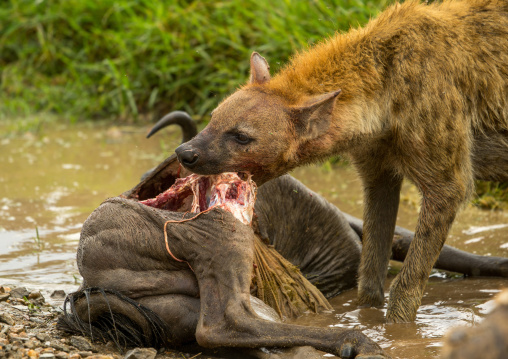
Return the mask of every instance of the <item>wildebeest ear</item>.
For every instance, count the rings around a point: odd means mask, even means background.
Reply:
[[[250,83],[253,84],[262,84],[267,83],[270,79],[270,74],[269,70],[270,68],[268,63],[258,52],[253,52],[250,59],[251,72]]]
[[[329,128],[335,103],[342,90],[338,90],[326,94],[315,96],[308,100],[301,107],[295,107],[291,109],[291,117],[294,122],[296,130],[300,138],[307,140],[311,140],[325,133]]]

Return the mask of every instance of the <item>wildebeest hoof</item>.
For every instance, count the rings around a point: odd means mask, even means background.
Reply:
[[[389,356],[385,355],[383,351],[379,345],[366,336],[362,332],[355,330],[346,332],[343,343],[340,347],[338,354],[342,359],[361,358],[366,359],[370,358],[375,359],[385,358],[389,358]]]

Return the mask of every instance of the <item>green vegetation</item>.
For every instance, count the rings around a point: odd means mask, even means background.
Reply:
[[[476,181],[476,192],[477,198],[473,199],[473,204],[481,208],[495,210],[506,209],[508,204],[508,183],[491,182],[481,181]]]
[[[170,110],[181,109],[199,117],[208,114],[222,98],[244,82],[248,75],[250,53],[257,50],[270,61],[272,72],[276,72],[288,59],[291,54],[335,33],[364,24],[394,0],[217,0],[159,0],[5,0],[0,7],[0,119],[21,118],[7,125],[7,132],[22,133],[29,131],[38,133],[44,123],[63,117],[71,122],[104,119],[130,122],[149,116],[157,117]],[[508,184],[493,184],[479,181],[475,205],[485,208],[501,208],[508,200]],[[337,158],[324,162],[323,167],[327,169],[344,162]],[[35,241],[37,246],[42,245],[37,235]]]
[[[224,97],[247,79],[250,53],[257,50],[269,60],[274,72],[286,61],[291,53],[330,35],[367,22],[370,16],[374,16],[388,4],[391,0],[317,0],[313,1],[269,0],[192,1],[164,0],[159,1],[137,0],[6,0],[0,8],[0,118],[23,117],[42,112],[61,115],[72,121],[105,118],[112,119],[135,120],[147,114],[159,115],[168,110],[181,109],[198,116],[206,115]]]

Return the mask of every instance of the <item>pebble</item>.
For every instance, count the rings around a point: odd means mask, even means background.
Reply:
[[[36,348],[40,343],[39,341],[35,340],[32,338],[24,344],[25,348],[32,349]]]
[[[59,351],[63,352],[67,352],[67,354],[70,350],[70,348],[66,345],[60,342],[56,341],[52,341],[49,345]]]
[[[51,339],[49,335],[45,333],[37,333],[36,336],[37,339],[43,342],[51,341],[49,340]]]
[[[14,326],[15,322],[14,320],[9,314],[5,313],[0,313],[0,322],[2,322],[12,326],[13,324]]]
[[[157,350],[152,348],[136,348],[127,352],[125,356],[124,355],[124,359],[154,359],[157,353]]]
[[[28,295],[28,299],[38,299],[43,298],[43,297],[40,291],[36,290],[38,291],[33,291]]]
[[[69,356],[69,354],[65,352],[61,351],[55,354],[56,359],[67,359]]]
[[[63,298],[67,297],[65,291],[61,290],[56,290],[51,293],[50,297],[54,299]]]
[[[10,328],[10,333],[14,333],[17,334],[23,332],[25,329],[24,325],[15,325]]]
[[[46,353],[42,353],[39,357],[39,359],[55,359],[55,355],[52,353],[48,352]]]
[[[72,336],[70,339],[70,344],[78,349],[78,350],[83,351],[95,351],[93,346],[87,338],[79,336]]]
[[[6,292],[8,293],[1,293],[0,296],[0,302],[5,301],[10,298],[10,293]]]
[[[12,298],[16,298],[23,299],[23,297],[28,297],[30,293],[25,287],[17,287],[19,288],[15,288],[10,291],[10,294]]]

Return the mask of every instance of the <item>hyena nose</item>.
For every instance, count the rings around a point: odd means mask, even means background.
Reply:
[[[184,144],[180,145],[175,151],[176,154],[179,162],[186,167],[186,168],[191,169],[197,164],[199,158],[199,154],[189,146],[184,143]]]

